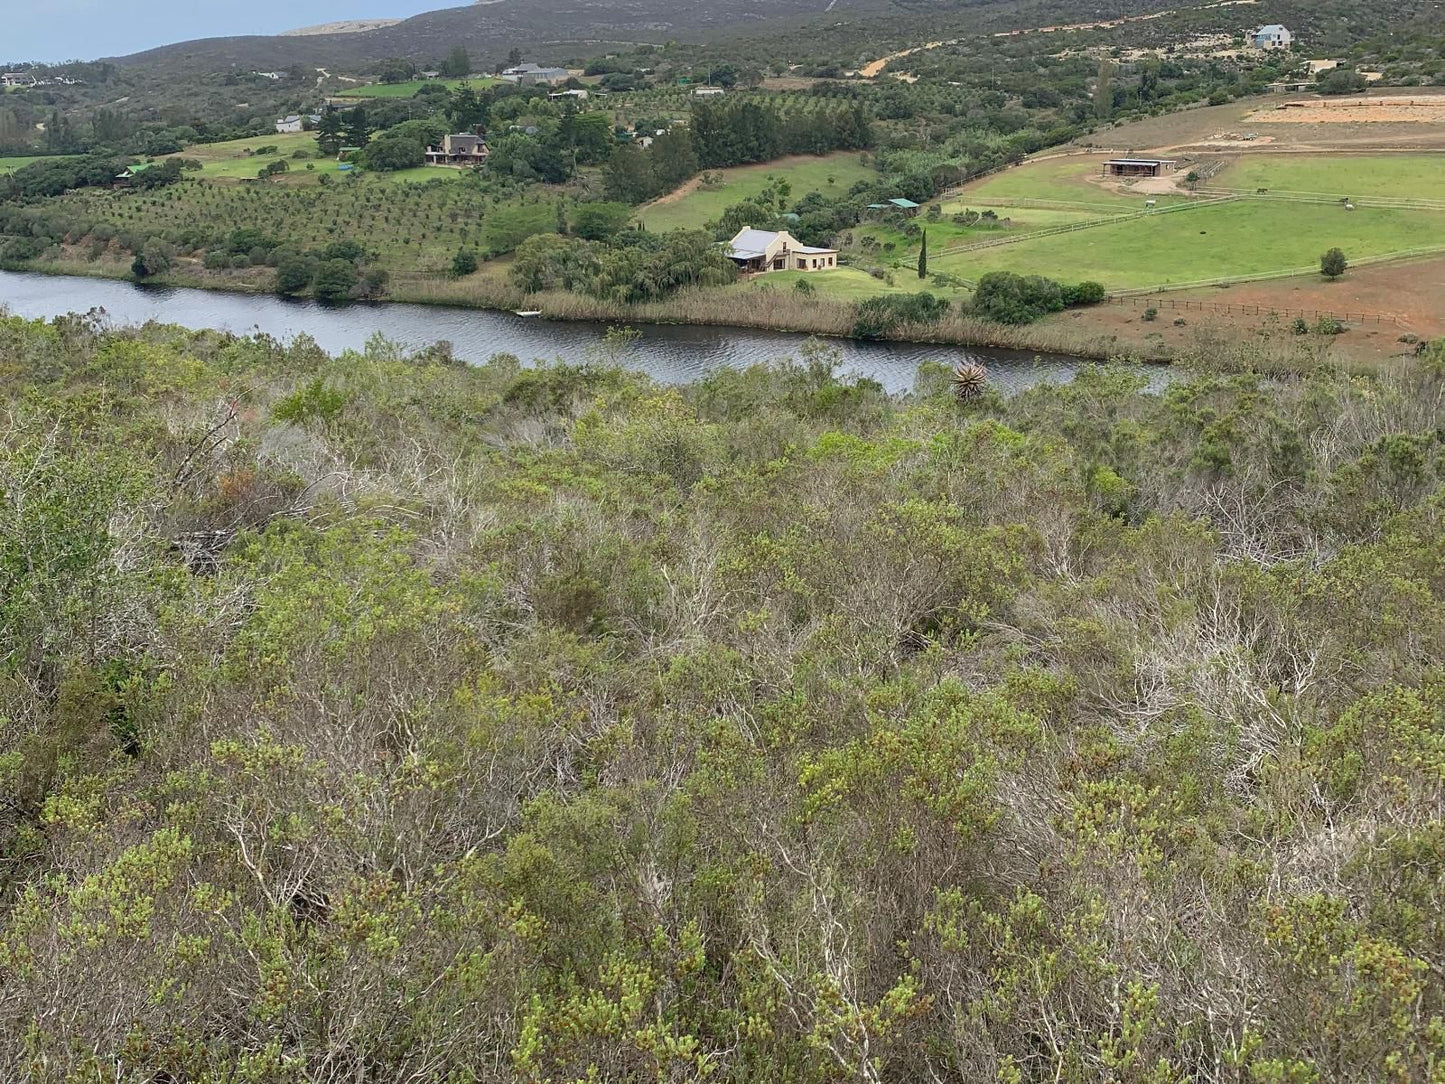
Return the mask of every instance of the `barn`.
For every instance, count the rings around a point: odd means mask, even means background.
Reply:
[[[1105,176],[1135,178],[1156,178],[1174,172],[1177,161],[1168,159],[1134,158],[1109,159],[1105,164]]]

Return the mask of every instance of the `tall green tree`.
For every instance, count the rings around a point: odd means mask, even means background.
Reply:
[[[316,139],[320,152],[327,157],[334,157],[343,146],[345,133],[342,115],[334,110],[327,110],[323,115],[317,127]]]
[[[923,231],[920,251],[917,268],[918,278],[923,279],[927,277],[928,267],[928,246],[927,231]]]
[[[344,113],[344,137],[347,141],[347,145],[359,148],[365,148],[370,140],[374,128],[370,122],[366,109],[362,106],[358,106]]]
[[[459,44],[452,49],[448,57],[441,66],[442,75],[453,78],[464,78],[471,74],[471,60],[467,49]]]
[[[1095,114],[1099,120],[1107,120],[1113,113],[1113,80],[1114,66],[1112,60],[1106,56],[1100,60],[1094,98]]]

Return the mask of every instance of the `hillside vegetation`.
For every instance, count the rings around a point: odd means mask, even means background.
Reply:
[[[0,1078],[17,1081],[735,1081],[1406,1082],[1438,1080],[1445,1027],[1445,356],[1366,379],[1322,369],[1301,380],[1186,373],[1158,396],[1128,367],[1087,368],[1073,385],[955,402],[941,367],[926,367],[908,400],[836,376],[828,352],[670,389],[612,367],[629,338],[612,334],[587,368],[460,367],[443,346],[412,357],[378,338],[362,355],[162,327],[115,331],[71,317],[49,325],[0,319]]]

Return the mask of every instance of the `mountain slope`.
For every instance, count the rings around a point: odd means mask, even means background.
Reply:
[[[586,42],[656,42],[705,36],[716,31],[757,29],[770,22],[784,22],[831,12],[876,13],[896,7],[892,0],[722,0],[495,0],[426,13],[389,26],[358,33],[218,38],[179,43],[116,59],[124,65],[152,65],[217,68],[232,65],[273,68],[296,64],[342,65],[361,64],[398,56],[422,60],[444,56],[455,46],[464,45],[477,61],[501,59],[514,46],[539,46]]]

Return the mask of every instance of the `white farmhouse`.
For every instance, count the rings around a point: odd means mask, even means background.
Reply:
[[[1259,29],[1252,35],[1251,42],[1258,49],[1266,51],[1275,50],[1286,50],[1292,47],[1293,35],[1287,28],[1279,24],[1270,24]]]
[[[801,244],[786,231],[763,231],[748,227],[741,230],[731,241],[726,243],[728,255],[743,273],[764,273],[789,270],[809,272],[837,268],[838,250],[805,246]]]

